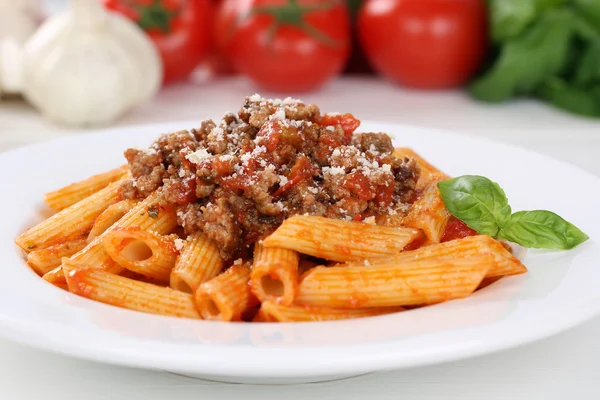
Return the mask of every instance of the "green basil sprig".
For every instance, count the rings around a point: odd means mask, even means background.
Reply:
[[[579,229],[553,212],[543,210],[515,212],[511,214],[511,209],[508,203],[508,198],[498,184],[482,176],[466,175],[459,177],[439,182],[438,187],[444,203],[451,214],[479,233],[502,239],[508,240],[529,248],[556,249],[572,249],[590,238]]]

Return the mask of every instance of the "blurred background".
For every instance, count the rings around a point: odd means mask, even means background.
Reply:
[[[226,110],[236,111],[245,96],[258,92],[264,96],[295,97],[318,104],[326,111],[353,112],[360,118],[429,126],[474,134],[485,134],[573,159],[578,151],[567,143],[559,151],[555,144],[575,139],[580,144],[593,140],[585,134],[598,132],[600,117],[600,0],[0,0],[0,120],[2,149],[56,136],[103,127],[220,117]]]

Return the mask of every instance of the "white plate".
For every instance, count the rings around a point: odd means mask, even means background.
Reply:
[[[36,276],[23,262],[22,254],[12,242],[19,233],[41,220],[42,194],[61,186],[122,164],[122,151],[129,146],[147,146],[157,134],[198,125],[192,122],[118,129],[42,143],[0,155],[0,168],[4,173],[0,208],[3,212],[0,236],[0,334],[13,340],[43,349],[88,359],[235,382],[305,382],[332,379],[386,369],[420,366],[484,354],[531,342],[558,333],[600,313],[600,275],[599,260],[600,215],[597,204],[600,193],[600,178],[547,157],[486,140],[407,126],[363,123],[362,131],[383,131],[395,134],[395,145],[411,146],[433,163],[452,175],[480,174],[499,182],[508,195],[514,210],[549,208],[574,223],[592,238],[588,242],[569,252],[529,251],[525,261],[530,270],[528,274],[503,279],[468,298],[399,314],[348,321],[288,324],[252,324],[199,321],[156,316],[120,309],[78,297],[51,286]]]

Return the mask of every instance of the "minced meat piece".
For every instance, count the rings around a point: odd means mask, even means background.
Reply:
[[[132,175],[135,180],[132,182],[126,182],[124,185],[125,190],[122,190],[122,196],[128,199],[137,198],[145,198],[161,186],[164,178],[168,175],[163,163],[163,159],[162,154],[152,148],[148,150],[129,149],[125,151],[125,157],[129,164]]]
[[[334,123],[324,121],[317,106],[292,99],[270,100],[254,95],[247,98],[238,114],[228,113],[219,121],[206,120],[196,129],[163,135],[146,151],[131,149],[125,153],[134,178],[123,182],[121,190],[124,198],[143,198],[159,188],[162,192],[162,201],[176,207],[178,222],[188,234],[200,231],[215,241],[223,258],[230,261],[241,255],[250,257],[254,243],[268,236],[288,217],[299,213],[348,220],[359,220],[399,212],[415,200],[416,186],[420,173],[417,163],[411,158],[399,159],[394,157],[391,139],[384,133],[350,134],[347,122],[357,123],[353,117],[337,116]]]
[[[363,152],[386,153],[392,153],[394,149],[390,136],[384,133],[359,133],[352,136],[352,144],[358,149]]]

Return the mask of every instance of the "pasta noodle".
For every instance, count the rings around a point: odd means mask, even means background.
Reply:
[[[160,192],[157,191],[139,203],[133,208],[122,218],[103,233],[92,240],[84,249],[72,256],[73,260],[80,263],[100,268],[112,273],[117,274],[121,272],[123,268],[113,261],[104,248],[103,238],[106,234],[114,229],[120,228],[137,227],[141,230],[152,231],[158,234],[167,234],[173,231],[177,224],[177,220],[175,212],[171,207],[160,205]],[[60,270],[56,271],[51,271],[43,278],[52,283],[56,282],[63,283],[65,278],[61,276]]]
[[[46,249],[35,250],[28,254],[27,258],[27,262],[36,273],[43,275],[52,270],[60,266],[62,257],[68,257],[83,249],[87,243],[85,239],[77,239],[75,240],[58,244],[45,248]]]
[[[361,308],[347,309],[314,306],[284,305],[270,301],[262,302],[261,309],[261,319],[272,322],[297,322],[320,321],[360,318],[381,315],[403,311],[402,307]]]
[[[396,264],[393,259],[388,263],[383,263],[371,266],[341,267],[316,267],[305,275],[299,285],[295,302],[299,304],[323,306],[338,308],[353,308],[399,306],[432,304],[468,296],[476,289],[493,263],[493,256],[488,255],[455,259],[442,259],[414,260]]]
[[[125,177],[129,171],[129,167],[126,165],[116,169],[100,174],[92,176],[84,180],[45,194],[44,201],[49,207],[55,211],[60,211],[86,198],[109,185],[109,184],[119,180]]]
[[[219,274],[223,267],[223,262],[216,244],[199,231],[187,238],[183,245],[180,255],[170,275],[170,286],[174,289],[190,293],[194,292],[200,284],[213,278]]]
[[[122,267],[160,282],[168,282],[172,270],[174,266],[179,253],[175,246],[173,238],[160,235],[150,231],[143,230],[138,227],[129,227],[127,228],[117,228],[112,230],[103,236],[103,243],[106,251],[113,260]]]
[[[116,275],[100,269],[83,266],[67,259],[63,263],[69,291],[80,296],[115,306],[148,313],[191,318],[200,318],[193,301],[192,295],[174,290]]]
[[[124,200],[110,206],[97,217],[88,236],[88,242],[90,242],[105,231],[119,220],[133,208],[137,202],[130,200]]]
[[[489,236],[485,235],[478,235],[450,241],[441,244],[423,247],[415,250],[403,252],[391,258],[372,260],[369,264],[374,265],[393,263],[398,264],[414,260],[457,259],[466,257],[491,255],[494,261],[490,268],[485,275],[486,278],[521,274],[527,272],[527,268],[500,243]]]
[[[118,201],[120,182],[114,182],[92,195],[52,216],[19,236],[16,240],[17,245],[27,252],[44,248],[57,244],[77,239],[87,234],[91,228],[96,218],[110,205]]]
[[[424,189],[417,201],[413,204],[408,214],[403,220],[403,225],[422,230],[426,238],[426,244],[439,243],[442,237],[447,224],[450,218],[450,214],[446,208],[437,187],[437,180],[432,180]]]
[[[389,256],[402,250],[408,245],[422,235],[421,230],[409,228],[384,227],[363,223],[338,220],[310,216],[296,216],[286,219],[281,226],[271,235],[262,242],[262,246],[284,248],[313,256],[340,262]]]
[[[269,300],[276,302],[280,304],[288,305],[292,303],[295,296],[298,283],[298,273],[299,255],[295,251],[281,248],[268,248],[258,244],[255,249],[254,261],[251,274],[251,285],[252,291],[261,302]]]
[[[196,304],[200,313],[204,319],[211,320],[215,320],[230,321],[239,320],[245,311],[256,304],[257,302],[253,294],[251,293],[249,284],[250,272],[248,266],[242,265],[234,265],[221,274],[207,282],[201,284],[196,291],[194,296]]]

